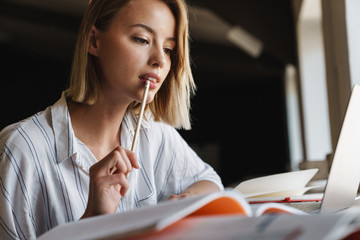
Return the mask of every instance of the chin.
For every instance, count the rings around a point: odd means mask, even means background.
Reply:
[[[147,100],[147,104],[151,103],[154,99],[153,97],[148,97]]]

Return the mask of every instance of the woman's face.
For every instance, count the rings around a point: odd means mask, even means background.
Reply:
[[[90,42],[89,52],[93,55],[98,57],[102,74],[101,83],[104,96],[107,99],[128,104],[134,101],[141,101],[143,94],[146,80],[151,80],[147,102],[152,101],[156,93],[159,89],[169,72],[171,65],[171,53],[174,49],[176,44],[175,39],[175,19],[172,13],[165,3],[159,0],[134,0],[122,8],[114,18],[108,28],[103,32],[93,27],[93,32],[95,36],[95,41]]]

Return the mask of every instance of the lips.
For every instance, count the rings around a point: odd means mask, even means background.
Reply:
[[[140,74],[139,79],[144,82],[149,81],[150,81],[150,88],[152,89],[156,88],[160,81],[160,76],[158,74],[154,73],[146,73],[141,75]]]
[[[152,81],[152,82],[156,82],[157,80],[156,79],[151,77],[147,77],[146,79]]]
[[[153,82],[159,82],[160,80],[160,78],[158,74],[154,73],[147,73],[140,75],[140,79],[145,80],[145,81],[149,80]]]

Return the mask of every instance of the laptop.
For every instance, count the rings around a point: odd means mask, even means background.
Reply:
[[[313,210],[309,212],[318,212],[322,213],[327,212],[336,212],[351,207],[355,200],[357,194],[360,181],[360,86],[356,84],[353,88],[339,137],[328,178],[325,188],[323,198],[317,209]],[[290,206],[302,209],[301,205],[306,208],[312,205],[316,205],[316,202],[301,202],[299,203],[289,203]]]

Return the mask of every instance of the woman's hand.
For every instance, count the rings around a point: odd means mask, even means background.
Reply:
[[[176,194],[178,195],[174,194],[172,195],[167,199],[169,200],[173,200],[185,198],[193,196],[195,196],[195,194],[190,192],[183,192],[180,194]]]
[[[181,193],[172,195],[169,198],[169,200],[173,200],[185,198],[193,196],[207,194],[213,192],[220,191],[219,187],[214,183],[210,181],[204,180],[196,182],[195,183]]]
[[[127,179],[127,174],[131,172],[133,168],[138,168],[140,167],[135,154],[131,151],[118,146],[104,158],[90,168],[90,181],[88,201],[86,210],[82,218],[104,214],[114,213],[120,202],[122,196],[124,196],[128,190],[129,186]]]

